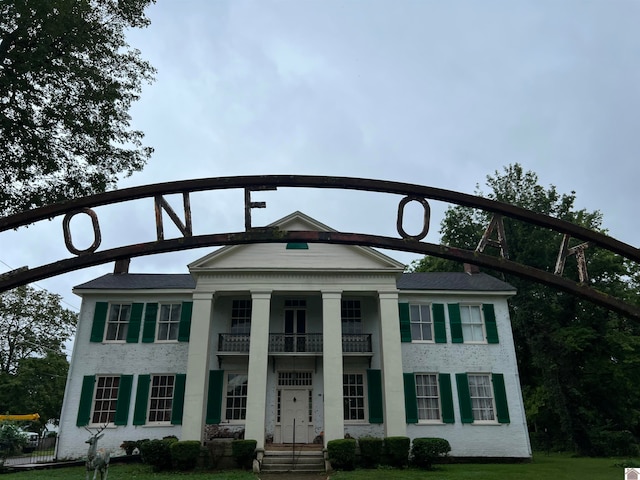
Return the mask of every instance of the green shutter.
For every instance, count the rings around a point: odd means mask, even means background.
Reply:
[[[462,423],[473,423],[473,414],[467,375],[466,373],[456,374],[456,380],[460,410],[461,419]]]
[[[494,308],[494,304],[483,304],[482,306],[484,315],[485,325],[487,337],[487,342],[490,344],[494,344],[499,342]]]
[[[403,373],[404,385],[405,402],[406,418],[406,423],[418,423],[418,413],[416,393],[415,377],[413,373]]]
[[[95,381],[95,376],[91,375],[89,376],[84,376],[82,386],[80,397],[77,419],[76,426],[84,426],[89,424],[90,422],[91,413]]]
[[[461,320],[459,304],[448,304],[449,318],[451,330],[452,343],[463,343],[463,337]]]
[[[91,342],[102,342],[104,337],[104,331],[105,327],[108,308],[108,302],[96,302],[93,322],[91,334],[90,339]]]
[[[444,374],[440,373],[438,378],[439,382],[440,393],[442,414],[442,419],[443,423],[454,423],[455,421],[453,401],[450,374]]]
[[[369,413],[369,423],[375,424],[379,424],[383,423],[383,417],[382,383],[381,370],[376,370],[368,369],[367,372],[368,399]]]
[[[503,374],[492,374],[493,385],[498,422],[503,423],[510,423],[510,420],[508,406],[504,378]]]
[[[224,371],[220,370],[211,370],[209,373],[209,379],[207,401],[206,424],[219,424],[221,420],[222,399],[224,380]]]
[[[412,338],[411,339],[410,316],[410,309],[408,303],[398,303],[399,309],[400,326],[401,342],[411,342]]]
[[[192,313],[193,302],[183,302],[182,305],[180,322],[179,326],[178,341],[183,342],[189,342]]]
[[[433,304],[432,307],[433,312],[434,332],[435,343],[447,343],[445,322],[444,305],[442,304]]]
[[[140,303],[133,303],[132,306],[129,324],[128,326],[126,342],[129,343],[137,343],[139,339],[139,335],[142,318],[142,313],[144,304]]]
[[[144,343],[153,343],[155,340],[155,332],[157,316],[158,308],[158,303],[147,303],[146,305],[142,341]]]
[[[146,422],[150,383],[150,375],[139,375],[138,380],[133,421],[133,425],[144,425]]]
[[[127,425],[128,419],[129,408],[133,379],[133,375],[121,375],[120,380],[114,420],[114,425]]]
[[[177,425],[181,425],[183,416],[185,390],[186,374],[176,374],[175,379],[174,391],[172,409],[171,420],[171,424]]]
[[[309,248],[307,243],[303,242],[290,242],[286,244],[286,249],[301,250],[308,250]]]

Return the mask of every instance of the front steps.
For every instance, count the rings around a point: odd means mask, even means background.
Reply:
[[[270,446],[265,449],[260,471],[267,473],[290,472],[308,472],[312,473],[325,472],[325,466],[324,453],[321,445],[296,445],[295,450],[292,446],[278,445],[276,446]]]

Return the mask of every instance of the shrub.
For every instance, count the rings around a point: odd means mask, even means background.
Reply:
[[[412,462],[418,467],[426,469],[430,469],[435,460],[448,454],[451,450],[450,444],[447,440],[440,438],[417,438],[413,440],[411,452]]]
[[[177,440],[169,439],[141,440],[139,447],[142,459],[143,462],[151,466],[154,471],[170,470],[171,466],[171,455],[170,446]]]
[[[375,468],[380,462],[383,450],[383,441],[381,438],[369,437],[362,437],[358,439],[361,456],[361,463],[366,468]]]
[[[195,440],[191,441],[179,441],[171,443],[170,448],[172,464],[178,470],[184,471],[193,469],[196,465],[200,454],[201,446],[200,442]]]
[[[408,462],[411,441],[408,437],[400,436],[394,437],[386,437],[384,440],[384,448],[386,459],[389,465],[394,467],[401,468],[407,466]]]
[[[27,437],[19,428],[15,423],[8,421],[2,421],[0,424],[0,464],[2,464],[3,460],[12,454],[19,453],[23,447],[27,445]]]
[[[349,439],[340,439],[332,440],[327,443],[328,458],[331,463],[332,468],[342,470],[354,470],[355,464],[356,440],[351,438]]]
[[[127,456],[128,455],[132,455],[134,450],[138,447],[138,442],[134,441],[123,441],[123,442],[120,446],[120,448],[124,450]]]
[[[590,439],[591,443],[591,450],[585,453],[591,456],[599,456],[603,457],[618,456],[637,456],[639,452],[639,448],[637,440],[630,431],[619,431],[601,430],[592,434]]]
[[[257,443],[257,440],[234,440],[232,443],[232,455],[240,468],[251,469],[255,455],[255,451]]]

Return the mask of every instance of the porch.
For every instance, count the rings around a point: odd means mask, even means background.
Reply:
[[[291,334],[287,333],[269,333],[268,355],[295,354],[323,355],[323,334],[319,333]],[[218,338],[218,353],[235,354],[249,354],[250,340],[250,334],[221,333]],[[371,334],[342,334],[342,353],[371,354],[372,350]]]

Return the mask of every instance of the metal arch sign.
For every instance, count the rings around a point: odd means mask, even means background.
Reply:
[[[0,276],[0,291],[72,271],[113,261],[125,261],[133,257],[204,247],[255,243],[294,242],[327,243],[369,246],[435,256],[489,268],[543,283],[586,299],[622,314],[640,319],[640,308],[599,291],[589,286],[584,250],[590,245],[598,246],[640,264],[640,250],[606,235],[554,218],[511,205],[463,193],[420,185],[361,178],[288,175],[218,177],[161,183],[113,191],[46,206],[31,211],[0,218],[0,233],[63,215],[63,232],[66,248],[75,256],[33,268],[24,267]],[[352,190],[402,195],[398,205],[396,226],[398,237],[330,231],[283,231],[276,228],[254,227],[251,222],[252,209],[266,207],[265,202],[252,202],[251,193],[256,191],[275,190],[279,187],[288,187]],[[99,217],[92,208],[152,197],[155,207],[156,241],[100,250],[101,234]],[[483,210],[492,213],[493,217],[476,249],[472,251],[423,242],[429,230],[430,214],[430,199]],[[244,189],[245,231],[193,235],[190,195],[195,192],[222,190],[227,189]],[[508,217],[553,230],[562,236],[554,273],[508,260],[508,243],[503,226],[503,217]],[[77,214],[90,217],[93,233],[93,242],[88,248],[76,248],[71,235],[70,222]],[[404,226],[405,207],[413,202],[419,203],[424,213],[419,234],[409,235]],[[562,276],[566,258],[575,256],[580,277],[579,283]],[[163,213],[167,214],[183,236],[178,238],[164,239]],[[182,193],[184,214],[182,220],[163,196]],[[498,247],[501,256],[484,254],[485,246]],[[570,248],[569,241],[572,237],[586,242]]]

